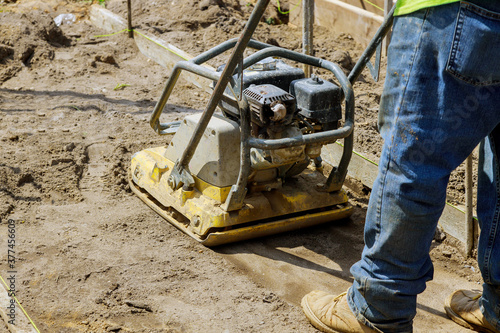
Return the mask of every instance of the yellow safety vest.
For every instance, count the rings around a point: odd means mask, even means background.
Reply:
[[[395,11],[394,15],[398,16],[399,15],[405,15],[424,8],[440,5],[447,4],[459,1],[460,0],[399,0]]]

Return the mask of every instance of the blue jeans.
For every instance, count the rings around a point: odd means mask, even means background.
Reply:
[[[481,230],[478,253],[478,261],[484,280],[484,291],[480,302],[482,310],[488,321],[500,329],[500,178],[498,160],[500,152],[500,45],[500,1],[471,0],[474,4],[462,2],[434,7],[396,18],[389,48],[387,74],[380,109],[380,131],[384,141],[379,167],[379,173],[372,190],[365,225],[365,245],[361,260],[350,268],[355,280],[348,293],[349,306],[360,321],[384,332],[412,332],[412,322],[416,312],[417,295],[425,290],[426,284],[433,276],[433,267],[429,252],[436,226],[445,205],[446,189],[450,174],[473,150],[484,139],[481,151],[478,196],[478,214]]]

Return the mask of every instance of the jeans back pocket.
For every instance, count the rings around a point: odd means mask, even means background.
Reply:
[[[466,2],[462,2],[458,16],[451,50],[446,68],[447,71],[456,77],[471,84],[482,86],[487,85],[500,84],[500,14]]]

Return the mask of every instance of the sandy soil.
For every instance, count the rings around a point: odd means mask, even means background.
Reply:
[[[228,258],[237,248],[230,245],[214,250],[204,248],[164,221],[131,194],[126,181],[127,170],[131,154],[144,148],[165,144],[169,139],[155,135],[148,125],[149,116],[169,74],[166,70],[143,56],[125,33],[104,37],[86,19],[89,1],[11,1],[0,2],[0,216],[2,222],[12,219],[16,221],[17,282],[19,299],[42,332],[316,332],[303,316],[297,301],[304,290],[292,290],[280,295],[261,279]],[[134,0],[134,24],[173,43],[191,54],[196,54],[238,34],[251,10],[251,1],[154,1]],[[365,75],[355,86],[357,93],[357,151],[377,157],[380,147],[376,126],[376,115],[382,87]],[[353,238],[357,244],[343,259],[347,279],[349,266],[359,257],[362,247],[362,228],[369,190],[351,180],[349,193],[357,210],[351,220],[332,229],[352,233],[350,238],[335,238],[336,247],[352,248]],[[362,50],[348,34],[334,36],[318,28],[315,44],[318,56],[339,62],[348,71]],[[434,244],[432,253],[437,269],[450,272],[457,278],[477,282],[480,278],[473,260],[466,260],[446,241]],[[296,50],[300,49],[300,31],[284,24],[272,25],[287,20],[271,8],[256,33],[256,39]],[[168,119],[177,120],[202,109],[207,101],[206,94],[181,81],[170,101]],[[328,242],[320,227],[274,237],[287,247],[315,249],[314,241]],[[57,28],[52,19],[62,13],[76,13],[77,22]],[[125,1],[110,0],[106,7],[125,17]],[[7,227],[2,223],[0,229],[0,253],[7,253]],[[6,255],[1,255],[0,271],[3,277],[9,269]]]

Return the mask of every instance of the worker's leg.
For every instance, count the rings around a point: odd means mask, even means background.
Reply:
[[[477,15],[477,9],[466,4],[455,3],[436,7],[396,19],[389,51],[387,77],[381,104],[382,122],[381,133],[384,139],[378,175],[373,187],[366,219],[365,234],[365,246],[361,260],[351,268],[355,281],[348,294],[349,306],[359,320],[387,332],[412,332],[412,318],[416,313],[416,296],[424,290],[426,281],[432,279],[433,271],[429,250],[437,222],[445,205],[446,188],[450,173],[471,153],[474,148],[500,122],[500,87],[496,86],[481,87],[485,75],[494,80],[500,79],[499,57],[500,41],[497,37],[500,31],[478,31],[484,22],[490,23],[492,14]],[[468,53],[468,41],[476,40],[481,49]]]
[[[480,300],[480,307],[487,320],[494,325],[500,331],[500,326],[498,322],[500,317],[500,173],[498,159],[500,155],[500,125],[491,134],[481,145],[480,153],[477,209],[481,233],[478,248],[478,263],[484,280],[483,289],[483,296]]]

